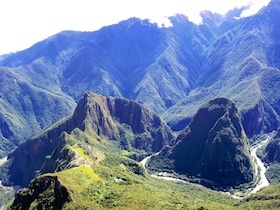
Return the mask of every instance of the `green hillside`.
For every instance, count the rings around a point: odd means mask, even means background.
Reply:
[[[148,165],[151,170],[173,172],[190,177],[194,177],[206,185],[215,188],[224,188],[235,187],[241,184],[252,182],[254,181],[254,167],[250,156],[248,140],[241,123],[240,115],[234,103],[225,98],[217,98],[203,105],[197,112],[189,126],[182,132],[179,135],[174,146],[168,147],[160,151],[159,155],[152,157]]]

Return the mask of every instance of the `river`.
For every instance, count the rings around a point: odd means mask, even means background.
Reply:
[[[259,180],[257,184],[248,194],[249,195],[253,193],[255,193],[259,191],[260,189],[269,185],[269,182],[266,176],[265,177],[265,173],[267,169],[264,164],[261,160],[257,155],[257,150],[261,147],[268,143],[271,139],[271,136],[269,136],[263,141],[262,141],[256,145],[251,148],[251,154],[253,157],[255,161],[255,174],[259,176]],[[257,170],[259,169],[260,171]]]
[[[11,190],[16,192],[17,191],[20,189],[21,189],[23,188],[19,185],[13,186],[5,186],[2,184],[2,180],[0,180],[0,187],[6,190]],[[0,159],[0,166],[2,166],[6,161],[7,163],[8,158],[7,160],[7,157],[3,157],[5,158]]]
[[[2,180],[0,180],[0,188],[1,188],[6,191],[13,191],[15,192],[19,190],[20,189],[22,189],[22,187],[18,185],[16,186],[5,186],[2,184]],[[0,159],[0,166],[2,166],[6,161],[7,163],[7,157],[3,157],[5,158]],[[4,209],[4,206],[0,206],[1,208],[1,210]]]
[[[239,196],[229,193],[231,192],[226,192],[226,194],[230,195],[234,198],[238,199],[242,199],[250,195],[259,191],[260,189],[269,185],[269,182],[265,175],[265,173],[267,169],[264,164],[261,160],[257,155],[257,150],[261,147],[268,143],[271,140],[274,133],[273,133],[269,135],[268,135],[266,139],[253,146],[250,150],[251,156],[253,157],[255,166],[255,174],[256,174],[258,178],[257,183],[255,183],[255,187],[253,189],[249,189],[247,192],[243,193],[245,195],[243,196]],[[154,174],[150,175],[155,178],[167,180],[169,181],[182,182],[186,183],[187,181],[180,179],[168,176],[166,176],[167,172],[162,172],[158,175]],[[159,155],[156,153],[152,155],[145,158],[141,161],[140,162],[143,166],[147,172],[146,165],[149,159],[153,156]]]

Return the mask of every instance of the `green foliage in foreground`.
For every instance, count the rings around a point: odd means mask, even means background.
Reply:
[[[7,203],[8,201],[12,199],[14,195],[14,191],[12,190],[8,190],[1,187],[0,188],[0,207]]]
[[[280,165],[278,164],[271,164],[266,172],[266,175],[271,185],[272,184],[279,184],[280,182]]]
[[[152,177],[146,173],[141,165],[137,162],[121,155],[116,155],[115,153],[105,152],[106,158],[101,162],[91,166],[85,165],[50,174],[42,175],[45,176],[57,176],[58,179],[62,186],[64,186],[70,194],[71,198],[70,202],[64,204],[63,209],[173,209],[230,209],[276,209],[280,207],[280,185],[270,186],[261,190],[259,193],[252,195],[241,201],[235,199],[225,194],[220,193],[195,184],[185,183],[179,183],[157,179]],[[32,207],[36,208],[36,201]]]
[[[137,175],[131,172],[131,169],[123,164],[118,164],[116,160],[115,166],[111,167],[104,165],[94,166],[92,171],[90,167],[82,167],[66,170],[55,174],[61,182],[69,191],[73,201],[65,205],[65,209],[105,209],[109,208],[124,209],[198,209],[203,207],[206,209],[234,209],[235,200],[228,196],[220,194],[200,186],[188,184],[177,183],[155,179],[148,176]]]
[[[258,193],[254,194],[243,200],[237,206],[238,208],[243,209],[261,210],[266,209],[264,210],[273,209],[280,209],[280,186],[279,184],[277,185],[272,185],[268,187],[261,189]]]

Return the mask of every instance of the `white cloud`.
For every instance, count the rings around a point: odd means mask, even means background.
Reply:
[[[219,13],[224,14],[231,9],[235,7],[239,7],[250,4],[252,5],[251,9],[243,13],[244,16],[253,14],[259,10],[263,5],[267,5],[270,0],[178,0],[88,0],[10,0],[8,1],[0,0],[0,26],[1,30],[0,37],[0,54],[7,53],[13,51],[21,50],[28,47],[37,42],[63,30],[93,31],[98,29],[103,26],[113,24],[130,17],[147,18],[154,22],[168,26],[170,23],[167,17],[177,14],[185,14],[192,22],[199,23],[201,20],[199,13],[203,10],[209,10]]]

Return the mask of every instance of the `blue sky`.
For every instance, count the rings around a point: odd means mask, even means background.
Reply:
[[[35,43],[63,30],[92,31],[97,30],[103,26],[114,24],[131,17],[147,18],[154,22],[168,26],[169,24],[167,17],[177,14],[184,14],[193,22],[198,23],[201,21],[199,13],[204,10],[209,10],[217,13],[224,14],[231,9],[246,5],[250,5],[249,9],[243,12],[242,16],[248,16],[254,14],[262,7],[268,4],[271,0],[177,0],[23,0],[0,0],[0,25],[1,29],[0,38],[0,54],[22,50],[29,47]]]

